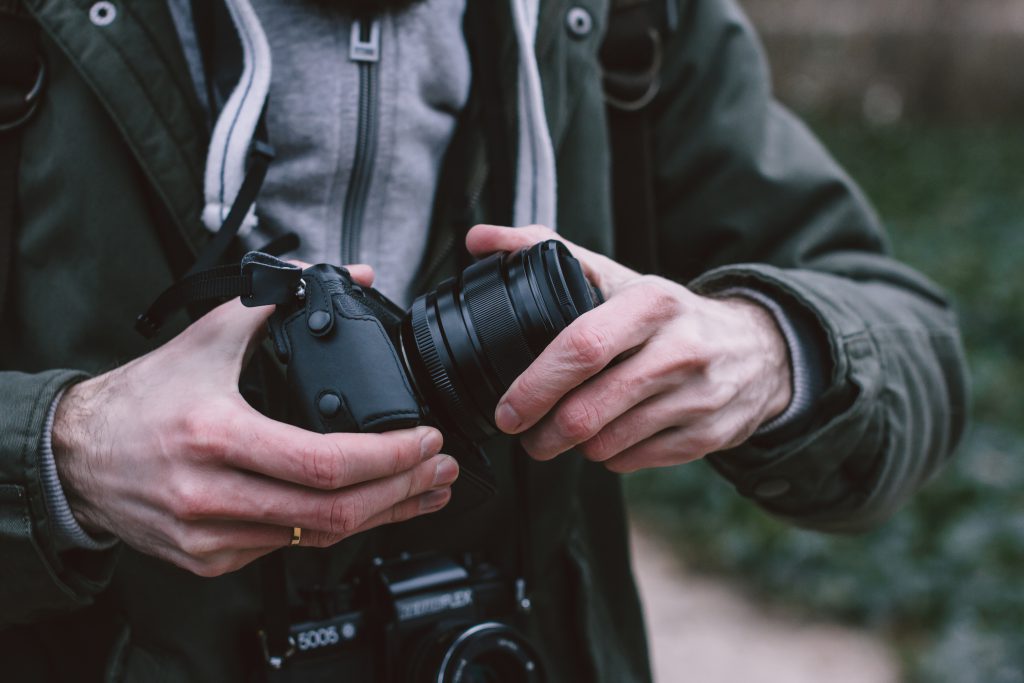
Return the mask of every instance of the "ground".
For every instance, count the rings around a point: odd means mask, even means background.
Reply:
[[[634,566],[645,609],[656,683],[818,683],[827,679],[831,683],[896,683],[901,677],[895,656],[883,643],[858,630],[826,622],[814,622],[760,606],[733,584],[688,572],[658,538],[642,528],[633,528]]]

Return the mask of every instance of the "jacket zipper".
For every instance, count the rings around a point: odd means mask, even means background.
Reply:
[[[350,176],[342,218],[341,264],[357,263],[360,259],[360,242],[363,219],[375,163],[378,143],[379,91],[379,72],[381,23],[378,18],[369,23],[356,19],[352,25],[350,45],[350,60],[358,63],[360,85],[358,111],[357,138],[354,161]]]

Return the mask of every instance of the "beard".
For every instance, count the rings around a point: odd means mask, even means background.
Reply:
[[[358,17],[364,17],[390,13],[399,13],[415,5],[420,4],[426,0],[307,0],[313,4],[329,8],[334,8],[348,12]]]

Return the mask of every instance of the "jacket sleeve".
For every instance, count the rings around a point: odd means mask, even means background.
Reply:
[[[671,254],[662,265],[663,273],[705,294],[741,286],[759,290],[814,327],[827,360],[828,383],[811,420],[796,434],[770,440],[752,439],[738,448],[710,456],[712,465],[745,495],[771,512],[802,526],[834,531],[858,531],[882,522],[944,463],[965,429],[968,381],[955,317],[942,291],[923,276],[889,257],[885,233],[863,195],[803,125],[772,98],[766,62],[751,26],[733,0],[679,0],[679,24],[667,39],[661,91],[652,107],[660,254]]]
[[[58,552],[52,519],[48,516],[40,469],[40,445],[49,409],[56,396],[70,384],[85,377],[82,373],[69,370],[54,370],[36,374],[0,371],[0,559],[0,628],[19,623],[26,623],[89,605],[94,596],[108,584],[113,569],[116,550]]]

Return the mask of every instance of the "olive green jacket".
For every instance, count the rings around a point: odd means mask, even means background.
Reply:
[[[132,332],[133,320],[185,265],[206,236],[199,219],[207,128],[163,0],[120,0],[115,22],[99,27],[89,21],[90,0],[24,0],[43,30],[50,80],[43,106],[25,132],[18,193],[21,213],[11,290],[0,324],[0,623],[5,680],[243,681],[257,666],[254,634],[261,611],[258,564],[221,578],[202,579],[124,547],[102,552],[57,552],[41,489],[38,456],[46,411],[63,386],[143,354],[186,325],[183,316],[152,343]],[[733,0],[678,0],[680,23],[666,43],[661,92],[654,103],[657,205],[663,274],[705,293],[740,285],[768,293],[795,316],[805,316],[830,353],[828,385],[804,433],[744,445],[710,459],[739,492],[795,524],[835,531],[857,530],[883,521],[943,463],[964,429],[967,383],[954,315],[938,287],[886,255],[885,236],[865,199],[802,125],[772,100],[765,63],[755,36]],[[488,445],[502,489],[495,499],[469,516],[451,511],[351,539],[328,551],[290,550],[288,564],[296,581],[330,583],[372,555],[430,548],[485,551],[507,572],[514,572],[516,532],[528,537],[527,577],[534,608],[522,625],[540,648],[552,680],[626,683],[650,679],[641,619],[631,575],[618,478],[570,453],[549,463],[528,463],[520,492],[511,487],[509,443]],[[441,181],[431,244],[420,279],[424,286],[457,268],[461,234],[473,221],[508,223],[514,175],[516,44],[506,2],[471,1],[466,28],[474,64],[475,103],[467,107]],[[598,58],[608,0],[572,0],[596,17],[594,31],[580,37],[567,29],[568,0],[543,0],[536,47],[558,167],[559,230],[567,239],[607,253],[613,244],[605,118]]]

